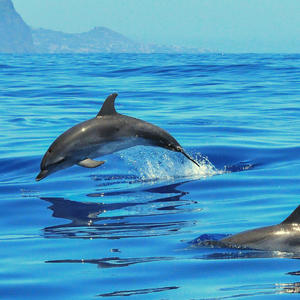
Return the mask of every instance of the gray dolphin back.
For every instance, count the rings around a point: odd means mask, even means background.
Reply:
[[[76,164],[83,167],[90,168],[98,167],[104,164],[104,161],[97,161],[93,159],[138,145],[155,146],[182,153],[190,160],[199,166],[197,162],[189,157],[174,137],[163,129],[155,125],[142,120],[117,113],[115,109],[115,100],[118,94],[114,93],[107,97],[96,117],[78,124],[72,127],[63,133],[50,145],[43,158],[40,167],[41,171],[35,179],[38,181],[60,170],[68,168]]]

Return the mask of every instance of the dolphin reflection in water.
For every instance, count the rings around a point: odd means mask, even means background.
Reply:
[[[198,166],[200,165],[188,155],[174,137],[161,128],[145,121],[117,113],[114,104],[117,93],[108,96],[96,117],[78,124],[69,129],[59,136],[51,145],[44,155],[40,165],[41,172],[36,177],[37,182],[52,174],[60,170],[68,168],[76,164],[83,167],[90,168],[94,168],[103,165],[106,161],[97,161],[92,159],[132,147],[139,145],[154,146],[181,153]]]

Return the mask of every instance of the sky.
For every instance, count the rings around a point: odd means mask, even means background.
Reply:
[[[12,0],[17,11],[28,25],[37,28],[42,28],[62,31],[68,33],[79,33],[88,31],[99,26],[104,26],[139,42],[169,45],[176,45],[210,49],[226,53],[300,53],[300,0],[142,0],[23,0]]]

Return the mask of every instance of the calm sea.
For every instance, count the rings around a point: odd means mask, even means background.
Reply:
[[[127,295],[131,299],[225,299],[242,298],[267,299],[299,299],[300,285],[300,261],[282,253],[220,248],[202,248],[191,242],[201,236],[219,237],[254,228],[281,223],[300,203],[299,167],[300,161],[300,55],[146,55],[97,55],[0,55],[0,137],[0,299],[122,299]],[[77,166],[56,173],[37,183],[35,179],[42,156],[55,138],[73,125],[96,116],[108,94],[119,93],[115,108],[121,113],[151,122],[169,131],[201,166],[197,167],[182,155],[151,147],[138,147],[103,157],[108,162],[96,169],[87,169]]]

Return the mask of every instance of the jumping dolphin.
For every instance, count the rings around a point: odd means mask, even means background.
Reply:
[[[106,162],[93,160],[95,158],[139,145],[154,146],[181,153],[198,166],[196,161],[190,158],[173,136],[163,129],[150,123],[131,117],[120,114],[116,112],[114,102],[118,94],[115,93],[108,96],[96,117],[78,124],[69,129],[59,136],[51,145],[42,159],[40,167],[41,171],[36,178],[36,182],[60,170],[68,168],[76,164],[83,167],[90,168],[94,168],[102,165]]]
[[[277,225],[269,226],[250,230],[235,234],[224,238],[218,241],[222,243],[226,246],[232,247],[238,247],[240,246],[253,249],[260,250],[278,251],[295,253],[300,252],[300,204],[292,213],[289,217],[287,217],[284,221]]]

